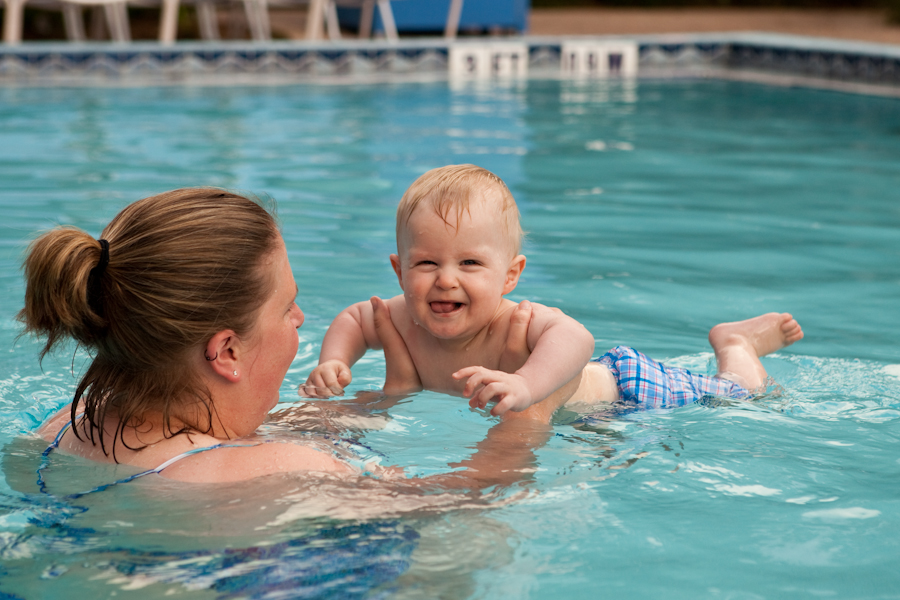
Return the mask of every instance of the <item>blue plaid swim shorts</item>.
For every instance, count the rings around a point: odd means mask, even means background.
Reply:
[[[646,409],[655,408],[666,408],[684,406],[706,397],[745,398],[752,394],[741,386],[729,380],[695,374],[686,369],[664,365],[629,347],[617,346],[595,361],[608,367],[616,379],[621,402]]]

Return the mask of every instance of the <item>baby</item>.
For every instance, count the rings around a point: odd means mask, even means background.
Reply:
[[[376,298],[350,306],[336,317],[323,340],[319,363],[300,390],[306,396],[341,394],[352,378],[351,367],[367,350],[383,347],[376,330],[376,319],[389,320],[405,344],[411,362],[405,392],[427,389],[471,398],[470,406],[483,408],[490,402],[496,402],[491,414],[524,411],[539,401],[544,410],[530,410],[546,422],[551,412],[566,402],[610,402],[621,400],[653,407],[682,405],[706,395],[743,397],[764,383],[767,376],[758,358],[803,338],[802,330],[789,314],[772,313],[741,322],[716,325],[709,335],[721,372],[713,378],[662,365],[629,348],[619,347],[594,362],[590,362],[594,347],[594,337],[579,323],[555,309],[532,303],[517,304],[503,297],[515,288],[527,261],[519,252],[523,234],[515,201],[502,179],[475,165],[452,165],[428,171],[411,185],[398,205],[396,228],[398,253],[389,257],[403,293],[384,302]],[[392,359],[386,355],[390,372]]]

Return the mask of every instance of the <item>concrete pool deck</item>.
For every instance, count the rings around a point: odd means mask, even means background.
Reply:
[[[885,12],[876,10],[811,10],[789,9],[716,8],[662,9],[579,8],[575,9],[535,9],[531,11],[530,35],[587,35],[689,33],[736,31],[754,31],[893,44],[900,44],[900,25],[889,25]]]
[[[721,8],[675,8],[633,9],[597,7],[586,8],[531,9],[529,36],[654,34],[753,31],[892,44],[900,44],[900,25],[888,24],[885,10],[856,10]],[[305,38],[305,9],[295,10],[273,10],[272,28],[276,36],[297,40]]]

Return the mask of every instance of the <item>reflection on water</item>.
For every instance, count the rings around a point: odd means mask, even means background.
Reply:
[[[242,598],[371,597],[397,588],[399,575],[408,574],[404,589],[453,591],[448,597],[465,597],[472,584],[467,574],[473,565],[498,564],[509,532],[495,523],[476,525],[480,535],[499,527],[496,539],[482,539],[483,549],[462,542],[466,537],[456,523],[450,536],[440,515],[450,511],[476,512],[509,501],[505,493],[427,492],[401,481],[394,483],[367,478],[347,479],[325,476],[282,476],[261,478],[249,484],[190,485],[152,477],[67,501],[54,494],[61,488],[81,489],[119,476],[128,468],[106,466],[62,454],[48,472],[50,494],[38,493],[33,479],[43,446],[39,440],[17,438],[4,451],[4,471],[15,490],[4,495],[0,519],[6,530],[0,538],[4,589],[28,598],[38,589],[41,595],[64,594],[73,577],[80,582],[80,592],[97,598],[113,590],[142,590],[149,598],[189,590],[211,592],[215,598]],[[420,547],[429,534],[440,536]],[[455,536],[460,543],[447,546]]]

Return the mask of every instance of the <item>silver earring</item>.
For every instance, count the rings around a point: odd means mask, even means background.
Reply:
[[[236,370],[234,370],[233,373],[234,376],[237,376],[238,375],[238,371]]]

